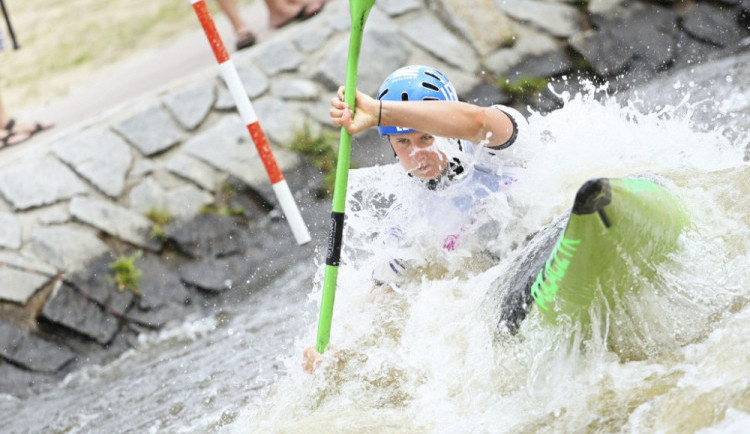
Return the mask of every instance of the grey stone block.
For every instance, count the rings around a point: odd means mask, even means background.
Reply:
[[[70,208],[71,213],[75,218],[116,238],[135,245],[153,250],[159,250],[161,246],[159,242],[149,237],[151,231],[152,223],[143,215],[112,203],[94,199],[78,197],[71,201]]]
[[[169,115],[164,109],[159,106],[153,106],[134,115],[116,124],[113,129],[124,137],[145,156],[152,156],[168,149],[179,143],[181,139],[181,134],[174,125]]]
[[[133,160],[129,146],[118,135],[106,130],[99,130],[86,132],[69,141],[56,144],[52,149],[58,157],[72,167],[79,175],[87,180],[100,191],[111,197],[118,197],[124,189],[126,175],[132,164]]]
[[[41,226],[33,232],[30,241],[31,249],[41,258],[53,265],[60,271],[69,272],[78,271],[88,263],[91,259],[108,251],[108,247],[97,237],[93,231],[70,225]]]
[[[165,106],[184,129],[191,131],[198,127],[207,117],[216,99],[216,93],[214,84],[210,82],[207,83],[202,82],[190,84],[167,95],[163,100]]]
[[[6,170],[0,172],[0,194],[8,200],[15,210],[20,211],[51,204],[68,199],[74,196],[88,192],[86,186],[71,170],[56,160],[46,159],[31,164]]]
[[[75,354],[65,346],[47,341],[36,336],[32,333],[4,320],[0,320],[0,356],[32,371],[41,372],[56,372],[75,358]]]

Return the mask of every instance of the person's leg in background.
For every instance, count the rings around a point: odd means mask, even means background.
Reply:
[[[250,31],[249,27],[240,14],[235,0],[216,0],[222,10],[227,16],[234,30],[236,38],[236,46],[238,50],[252,46],[256,41],[256,35]]]
[[[269,26],[272,28],[280,28],[290,23],[307,19],[317,14],[323,7],[327,0],[264,0],[269,14]],[[237,5],[236,0],[216,0],[222,10],[227,16],[234,30],[236,38],[236,49],[240,50],[254,45],[257,39],[257,35],[251,31],[245,20],[242,18]]]

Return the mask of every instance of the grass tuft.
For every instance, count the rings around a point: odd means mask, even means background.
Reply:
[[[150,235],[151,238],[161,241],[165,241],[167,237],[163,227],[173,220],[173,217],[169,210],[165,208],[161,208],[151,207],[145,215],[152,223],[152,229]]]
[[[337,152],[332,143],[335,143],[336,137],[331,134],[321,133],[313,137],[307,127],[297,133],[291,145],[291,149],[302,154],[309,158],[313,165],[320,170],[323,175],[323,184],[321,187],[322,196],[328,197],[332,194],[335,184],[337,157]]]
[[[504,91],[511,95],[514,100],[521,100],[533,98],[543,92],[549,82],[549,78],[522,77],[512,81],[509,79],[502,77],[497,80],[498,86]]]
[[[140,280],[142,276],[142,271],[135,265],[135,261],[142,255],[142,251],[139,250],[130,256],[121,255],[113,262],[109,264],[109,268],[114,271],[113,281],[117,284],[118,291],[128,290],[139,296],[143,295],[140,289]]]

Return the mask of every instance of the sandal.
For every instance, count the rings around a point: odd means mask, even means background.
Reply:
[[[6,135],[1,138],[0,139],[0,140],[4,140],[11,135],[14,134],[13,128],[15,125],[15,120],[14,118],[10,118],[6,125],[1,128],[0,132],[4,132],[7,133]]]
[[[238,39],[236,43],[236,49],[239,50],[250,47],[255,44],[256,40],[256,35],[249,31],[238,36]]]
[[[2,138],[0,140],[0,150],[1,150],[7,147],[13,146],[17,144],[21,143],[29,138],[30,138],[30,136],[22,139],[20,140],[12,140],[13,138],[17,136],[15,132],[10,132]]]
[[[17,125],[15,119],[11,118],[2,130],[7,133],[4,137],[0,138],[0,149],[20,144],[30,139],[38,133],[54,126],[50,124],[44,125],[38,122],[35,123],[32,129],[28,130],[18,130],[13,128]],[[16,141],[11,139],[16,138]]]
[[[9,146],[16,143],[11,143],[11,138],[15,136],[16,132],[12,129],[15,125],[15,119],[11,118],[7,123],[0,131],[5,133],[0,139],[0,149],[5,148],[3,147]]]
[[[320,4],[318,9],[311,11],[311,8],[308,8],[309,4],[303,5],[300,9],[296,15],[281,23],[277,25],[272,27],[276,29],[280,29],[292,23],[297,22],[303,21],[309,19],[313,17],[322,11],[324,6],[325,6],[325,2]]]

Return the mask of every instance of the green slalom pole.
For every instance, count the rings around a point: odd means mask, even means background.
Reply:
[[[345,205],[351,149],[351,135],[342,126],[341,131],[335,182],[327,252],[325,274],[316,345],[317,351],[322,354],[325,350],[329,342],[335,292],[336,288],[343,234]],[[358,65],[360,50],[365,23],[375,0],[350,0],[351,27],[345,85],[345,101],[354,112],[357,85]]]

